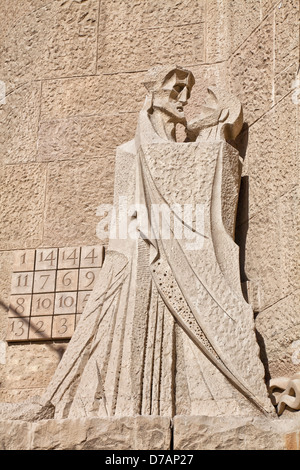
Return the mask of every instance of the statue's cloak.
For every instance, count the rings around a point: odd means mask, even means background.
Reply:
[[[56,415],[61,417],[151,414],[171,416],[175,414],[242,415],[273,411],[264,382],[264,369],[259,356],[252,309],[242,295],[239,276],[238,248],[234,241],[235,219],[239,188],[241,164],[237,150],[224,141],[183,143],[164,141],[154,131],[146,111],[141,111],[135,139],[117,148],[115,187],[115,205],[119,208],[114,227],[119,229],[122,209],[120,201],[134,208],[126,221],[137,236],[111,239],[102,270],[76,330],[45,394],[45,400],[50,400],[56,406]],[[163,207],[160,225],[153,217],[153,207]]]

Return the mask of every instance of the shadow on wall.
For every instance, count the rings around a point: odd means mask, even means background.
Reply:
[[[250,281],[247,276],[245,268],[247,235],[249,226],[249,175],[244,175],[241,179],[236,221],[235,240],[239,248],[240,277],[242,284]],[[248,142],[249,127],[247,123],[245,123],[240,134],[233,145],[239,152],[242,159],[245,160]],[[264,366],[266,383],[268,383],[271,377],[270,378],[269,366],[264,339],[260,333],[256,330],[255,332],[260,350],[260,358]],[[246,301],[249,303],[247,289],[242,289]],[[255,317],[259,312],[254,312]]]
[[[49,338],[43,332],[39,331],[38,332],[36,328],[36,332],[40,335],[40,340],[43,341],[47,341],[47,345],[58,354],[59,358],[60,359],[61,359],[65,351],[65,347],[59,346],[57,346],[49,341]],[[9,306],[0,299],[0,307],[1,307],[8,312],[8,311],[12,311],[16,316],[29,325],[29,321],[26,317],[22,317],[17,311],[18,310],[14,309],[10,304]],[[31,327],[35,328],[35,326],[31,324]]]

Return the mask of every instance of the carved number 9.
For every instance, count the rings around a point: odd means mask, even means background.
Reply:
[[[91,286],[95,279],[95,275],[94,272],[90,271],[86,273],[85,276],[88,281],[90,281],[90,282],[86,284],[86,288],[87,287]]]

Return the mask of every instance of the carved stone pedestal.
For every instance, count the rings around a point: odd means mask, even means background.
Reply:
[[[45,420],[34,422],[0,420],[0,450],[100,450],[117,451],[144,450],[158,451],[169,450],[179,451],[206,450],[300,450],[300,419],[268,419],[264,417],[226,417],[190,416],[175,416],[172,421],[169,417],[153,416],[135,416],[137,417],[85,418],[54,420]]]

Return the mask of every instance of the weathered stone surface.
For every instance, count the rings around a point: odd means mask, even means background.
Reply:
[[[43,7],[50,2],[47,0],[28,0],[24,1],[16,0],[12,0],[9,2],[4,2],[1,6],[1,10],[3,19],[6,19],[1,23],[0,38],[1,38],[0,43],[2,45],[6,36],[13,27],[20,22],[22,22],[23,17],[29,15],[36,10]]]
[[[31,440],[30,431],[30,423],[23,421],[17,421],[0,420],[0,450],[22,450],[30,448],[30,438]]]
[[[206,44],[206,55],[205,62],[212,63],[226,59],[230,56],[230,44],[228,36],[228,21],[227,10],[228,6],[218,0],[210,0],[207,4],[207,15],[206,20],[207,24],[206,29],[206,35],[207,39]]]
[[[7,32],[0,61],[1,79],[6,82],[8,92],[23,83],[34,79],[62,77],[95,73],[96,61],[97,29],[98,8],[99,4],[98,0],[89,0],[81,2],[60,1],[51,2],[23,17]]]
[[[255,32],[251,34],[248,38],[233,55],[229,62],[231,77],[231,90],[240,100],[244,106],[244,118],[246,123],[251,124],[269,109],[272,105],[272,100],[273,86],[272,82],[273,76],[273,64],[271,59],[273,55],[273,43],[272,39],[273,31],[273,24],[272,17],[267,17],[260,25]]]
[[[41,242],[43,229],[44,208],[44,204],[46,177],[46,167],[42,164],[35,164],[31,163],[24,165],[7,165],[2,169],[0,177],[0,184],[2,188],[7,190],[2,190],[1,203],[0,220],[1,230],[0,241],[2,249],[26,248],[33,247]]]
[[[248,131],[247,164],[247,170],[243,173],[249,175],[249,187],[248,214],[244,214],[251,218],[264,206],[271,203],[275,198],[291,190],[294,186],[298,184],[299,176],[299,157],[297,147],[297,138],[298,130],[295,124],[297,120],[297,109],[289,94],[261,118],[253,124]]]
[[[155,416],[147,417],[137,416],[139,417],[109,418],[100,419],[96,418],[87,419],[45,420],[35,423],[30,423],[22,421],[0,421],[0,446],[2,450],[8,449],[33,450],[166,450],[170,449],[171,435],[171,419]]]
[[[142,84],[144,73],[129,74],[102,75],[86,77],[80,77],[58,80],[49,80],[43,83],[41,106],[41,120],[42,122],[81,116],[102,116],[111,114],[112,108],[119,113],[139,112],[144,100],[144,94]],[[125,115],[122,119],[126,120]],[[98,133],[101,134],[101,128]]]
[[[292,61],[296,61],[299,57],[299,3],[297,0],[286,0],[279,5],[275,10],[275,74],[278,74],[288,67]]]
[[[296,107],[297,102],[299,105],[299,98],[300,94],[299,89],[299,82],[297,82],[298,63],[297,50],[298,49],[294,49],[290,55],[290,65],[281,72],[277,74],[274,78],[274,88],[275,94],[274,99],[276,103],[292,92],[292,95],[289,97]]]
[[[270,13],[270,10],[274,9],[280,2],[277,1],[279,0],[261,0],[261,16],[263,19],[266,15],[266,14]]]
[[[300,368],[300,341],[299,310],[300,296],[299,291],[296,291],[262,311],[256,316],[256,327],[259,334],[259,340],[269,374],[271,378],[283,376],[291,376],[297,372]]]
[[[245,269],[248,279],[256,284],[259,290],[259,311],[265,309],[294,291],[299,287],[299,266],[297,260],[297,253],[299,253],[299,212],[297,208],[299,204],[299,197],[297,185],[294,189],[276,199],[269,204],[263,207],[250,221],[247,233],[245,261]]]
[[[6,97],[6,104],[2,106],[0,132],[0,144],[1,158],[5,164],[11,164],[31,162],[36,161],[38,125],[40,109],[40,98],[41,82],[30,82],[25,85],[20,87]],[[22,108],[22,113],[19,112]]]
[[[240,0],[237,2],[225,2],[218,0],[210,0],[207,4],[207,24],[206,61],[210,63],[222,60],[227,59],[243,44],[259,24],[261,20],[260,13],[260,3],[255,0]]]
[[[124,113],[122,114],[101,116],[81,117],[82,116],[59,120],[42,122],[39,129],[38,152],[37,157],[38,161],[77,160],[96,158],[103,162],[103,167],[108,171],[112,171],[112,168],[108,168],[111,164],[116,146],[133,137],[133,132],[137,119],[137,113]]]
[[[91,245],[104,243],[104,241],[99,239],[96,235],[96,227],[100,219],[96,215],[97,208],[100,204],[111,203],[113,195],[113,176],[114,168],[113,159],[105,161],[99,158],[76,162],[62,162],[49,164],[45,211],[44,237],[43,240],[44,246],[70,246]]]
[[[100,17],[100,29],[123,31],[130,29],[132,30],[149,28],[150,29],[168,26],[175,26],[192,23],[204,22],[204,10],[205,4],[204,0],[183,0],[179,2],[174,2],[171,0],[166,0],[162,2],[159,0],[145,0],[142,2],[134,2],[127,0],[121,2],[117,0],[105,0],[101,2]]]
[[[6,373],[1,382],[1,388],[8,391],[12,389],[12,397],[15,391],[19,390],[21,391],[26,389],[30,395],[37,395],[36,389],[45,388],[49,382],[61,357],[64,348],[64,344],[55,344],[51,343],[41,344],[34,343],[30,344],[10,344],[7,349],[7,358]],[[15,397],[17,402],[17,397]]]
[[[247,41],[250,36],[260,23],[261,19],[260,14],[260,3],[255,0],[237,0],[239,1],[226,2],[228,19],[228,40],[230,43],[230,52],[233,53],[243,42]]]
[[[175,416],[173,421],[174,445],[174,450],[283,450],[289,448],[298,448],[299,420],[270,420],[263,418],[231,418],[225,419],[202,416]]]
[[[98,71],[108,73],[140,71],[144,71],[156,64],[168,64],[173,63],[179,60],[187,66],[202,63],[204,60],[204,30],[203,23],[171,27],[167,27],[155,29],[155,34],[146,34],[145,30],[132,30],[124,31],[100,32],[99,45]],[[128,51],[135,51],[129,55]]]
[[[205,95],[205,87],[214,83],[220,88],[227,88],[228,71],[230,66],[232,90],[243,102],[246,122],[250,124],[248,149],[242,175],[248,179],[249,199],[245,201],[240,220],[245,233],[246,267],[258,314],[256,324],[267,354],[265,361],[273,378],[299,369],[297,347],[300,338],[298,304],[299,273],[296,266],[299,249],[297,244],[298,178],[299,167],[297,163],[299,142],[296,100],[300,98],[292,89],[298,68],[299,33],[298,22],[299,5],[297,0],[241,0],[230,2],[219,0],[202,0],[165,1],[99,0],[12,0],[3,3],[0,24],[0,78],[7,84],[7,104],[1,108],[0,158],[12,168],[1,167],[2,198],[0,249],[0,281],[1,299],[5,304],[9,300],[11,259],[9,250],[42,245],[61,246],[66,244],[99,243],[94,231],[99,220],[95,212],[98,204],[112,200],[115,147],[133,137],[136,121],[136,112],[143,102],[141,84],[145,68],[156,63],[176,62],[192,68],[196,78],[196,85],[192,93],[192,103],[186,107],[186,115],[192,118]],[[12,374],[8,387],[14,387],[13,378],[19,388],[0,388],[0,401],[22,401],[32,394],[41,394],[46,381],[42,363],[51,375],[50,358],[45,350],[38,353],[41,366],[41,388],[35,367],[31,369],[33,380],[26,371],[24,389],[17,368],[18,361],[27,370],[21,354],[31,362],[29,353],[15,347],[13,355],[9,346],[6,350],[6,358],[13,366],[1,364],[1,382],[7,370]],[[282,438],[286,448],[299,448],[299,433],[292,431]],[[7,318],[5,307],[0,305],[0,340],[5,337]],[[6,438],[4,446],[17,445],[15,438],[23,429],[20,423],[16,434],[9,425],[3,429],[14,436],[10,444]],[[37,152],[42,165],[34,165]],[[83,162],[91,159],[85,172]],[[49,181],[45,187],[49,162]],[[263,443],[258,432],[258,443]]]
[[[29,421],[36,421],[53,418],[54,412],[54,406],[50,403],[40,403],[40,396],[34,396],[21,403],[0,403],[0,419],[3,420]]]

